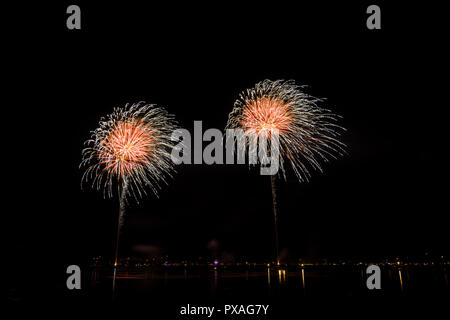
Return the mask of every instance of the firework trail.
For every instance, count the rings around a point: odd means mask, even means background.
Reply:
[[[117,193],[120,199],[120,205],[115,263],[117,266],[117,255],[119,234],[123,220],[127,198],[131,197],[138,201],[145,195],[147,186],[156,195],[162,183],[167,183],[167,178],[171,177],[174,170],[171,158],[171,150],[173,146],[171,135],[176,126],[174,118],[163,109],[154,105],[139,102],[135,104],[127,105],[123,108],[115,108],[111,114],[100,120],[98,128],[91,132],[91,138],[85,142],[86,147],[82,152],[82,159],[80,167],[85,168],[81,184],[89,182],[94,189],[103,190],[104,196],[113,197],[115,184],[117,188]]]
[[[309,181],[311,168],[322,172],[321,164],[344,154],[345,145],[337,139],[345,129],[335,123],[340,117],[334,114],[329,110],[317,106],[323,100],[311,96],[303,92],[303,87],[296,85],[294,81],[277,80],[277,81],[265,80],[256,84],[254,88],[248,89],[240,94],[228,119],[226,129],[242,129],[248,138],[246,142],[249,148],[256,145],[249,141],[259,141],[258,137],[269,137],[274,129],[278,132],[279,161],[281,170],[286,180],[285,162],[289,163],[300,182]],[[275,222],[275,232],[277,256],[277,262],[279,265],[278,244],[276,192],[275,187],[276,176],[271,176],[273,207]]]

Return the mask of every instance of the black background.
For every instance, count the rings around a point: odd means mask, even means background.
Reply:
[[[286,2],[234,4],[227,2],[205,4],[191,3],[95,3],[78,0],[82,13],[82,30],[67,30],[65,10],[70,3],[22,5],[9,11],[6,57],[7,95],[12,97],[5,106],[4,171],[7,193],[4,202],[9,266],[15,269],[32,261],[57,270],[68,264],[82,264],[97,255],[112,256],[118,201],[102,198],[102,193],[80,189],[81,172],[78,168],[83,144],[101,117],[128,102],[145,101],[163,106],[175,115],[180,125],[191,130],[194,120],[203,120],[203,128],[223,128],[239,92],[265,79],[293,79],[309,86],[308,93],[328,100],[323,104],[344,117],[341,124],[348,129],[341,139],[348,145],[348,156],[324,165],[325,173],[314,172],[311,183],[300,184],[291,173],[286,181],[279,181],[279,217],[280,243],[286,258],[313,257],[365,259],[374,257],[448,255],[446,194],[445,117],[448,102],[439,98],[447,91],[447,54],[444,48],[446,37],[439,6],[378,3],[382,10],[382,30],[366,29],[367,3]],[[182,165],[177,168],[178,173],[158,199],[152,196],[128,210],[121,249],[122,255],[133,254],[134,245],[151,245],[175,259],[194,259],[212,254],[207,245],[214,238],[219,244],[218,255],[263,262],[273,258],[273,219],[271,209],[270,179],[243,165]]]

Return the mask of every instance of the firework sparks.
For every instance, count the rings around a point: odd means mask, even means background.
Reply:
[[[343,154],[345,145],[338,140],[341,131],[346,130],[335,123],[339,117],[328,110],[320,108],[318,104],[321,100],[308,95],[302,91],[302,87],[296,85],[294,81],[277,80],[277,81],[266,80],[257,83],[255,87],[240,94],[229,117],[227,124],[227,129],[242,129],[248,138],[245,142],[249,148],[249,152],[255,152],[256,142],[267,140],[274,133],[278,134],[278,144],[273,147],[278,147],[279,162],[285,179],[286,177],[284,165],[284,160],[290,164],[300,182],[310,180],[310,168],[322,171],[321,162],[326,162],[330,159]],[[276,175],[271,175],[271,181],[275,234],[276,264],[280,265],[278,234],[278,223],[276,185]],[[260,145],[260,148],[267,148],[270,153],[271,145]],[[259,161],[264,164],[264,158]]]
[[[149,186],[156,195],[161,183],[166,181],[167,176],[171,176],[173,169],[173,163],[171,159],[171,152],[172,144],[171,135],[175,127],[175,120],[163,109],[154,105],[141,103],[127,105],[123,108],[116,108],[106,119],[102,118],[97,129],[91,132],[91,139],[86,141],[87,146],[82,152],[82,161],[79,167],[87,167],[82,178],[82,182],[91,180],[93,188],[104,189],[104,195],[113,196],[113,183],[117,181],[118,193],[120,197],[114,266],[118,266],[118,256],[120,232],[124,219],[127,194],[131,195],[137,200],[146,192],[144,187]],[[114,291],[115,278],[112,286]]]
[[[173,165],[170,154],[172,146],[171,134],[175,127],[175,120],[163,109],[150,104],[139,103],[129,106],[128,104],[123,108],[116,108],[106,119],[102,118],[97,129],[91,132],[91,138],[85,142],[87,146],[82,153],[82,161],[80,167],[87,167],[81,182],[92,181],[92,188],[103,189],[105,195],[113,196],[113,185],[117,182],[118,188],[123,182],[127,195],[131,195],[138,201],[146,192],[145,187],[149,186],[156,195],[161,183],[166,183],[166,178],[171,176]]]
[[[278,130],[279,142],[280,166],[285,177],[284,160],[290,163],[299,181],[309,181],[311,168],[322,171],[321,162],[326,162],[330,159],[343,154],[345,145],[338,140],[340,133],[344,129],[335,123],[339,117],[328,110],[320,108],[317,104],[323,100],[308,95],[302,91],[302,87],[298,86],[292,81],[279,80],[275,81],[267,80],[257,83],[255,87],[240,94],[228,119],[227,129],[241,129],[249,134],[250,139],[256,139],[262,135],[269,136],[274,129]]]

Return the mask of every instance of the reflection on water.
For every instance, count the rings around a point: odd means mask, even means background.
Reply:
[[[278,269],[278,282],[281,286],[282,285],[286,282],[286,270],[284,269]]]
[[[216,266],[214,267],[175,267],[157,268],[146,270],[124,270],[120,268],[100,268],[92,269],[89,279],[90,294],[105,296],[113,294],[113,298],[118,299],[131,295],[147,295],[158,294],[183,297],[219,297],[230,296],[291,297],[331,295],[367,295],[376,293],[382,295],[427,294],[431,293],[449,295],[448,270],[442,267],[429,268],[425,267],[410,268],[397,266],[382,268],[381,280],[382,290],[368,290],[366,286],[367,275],[364,267],[336,267],[304,266],[284,268],[276,266],[265,266],[244,268]],[[308,290],[305,289],[308,280]]]
[[[300,269],[302,270],[302,288],[305,289],[305,272],[304,268]]]
[[[115,297],[115,290],[116,278],[117,268],[118,267],[114,266],[113,276],[112,287],[112,296],[114,300]]]

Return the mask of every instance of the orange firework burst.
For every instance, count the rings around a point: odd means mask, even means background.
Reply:
[[[283,174],[285,174],[284,161],[289,161],[296,175],[300,181],[308,180],[310,176],[308,166],[322,171],[320,162],[344,154],[344,145],[337,138],[343,128],[335,124],[338,116],[325,109],[321,108],[316,104],[322,100],[310,96],[302,91],[302,87],[298,86],[292,81],[279,80],[275,81],[266,80],[256,84],[255,87],[240,94],[228,119],[227,129],[241,129],[245,131],[251,140],[257,140],[258,136],[263,135],[269,136],[273,130],[277,130],[279,135],[279,146],[280,164]]]
[[[165,182],[165,178],[171,175],[173,168],[170,153],[172,145],[171,134],[175,127],[175,123],[172,116],[168,114],[165,110],[154,105],[149,105],[138,103],[130,106],[126,105],[125,108],[116,108],[107,118],[100,121],[100,127],[93,131],[91,139],[85,143],[89,146],[83,150],[83,159],[81,165],[87,167],[83,177],[83,181],[92,180],[92,185],[98,189],[103,188],[108,195],[112,195],[112,187],[115,180],[126,186],[126,193],[131,193],[137,200],[145,191],[145,186],[149,186],[156,195],[161,182]]]
[[[120,178],[133,174],[137,167],[149,161],[152,161],[153,149],[155,147],[153,134],[153,130],[147,130],[144,123],[139,119],[132,122],[120,122],[116,124],[111,133],[106,139],[103,149],[99,149],[99,157],[105,166],[104,170],[109,171]]]
[[[276,148],[274,155],[279,158],[280,166],[285,177],[284,161],[290,163],[299,181],[307,181],[310,176],[308,167],[322,171],[321,161],[327,162],[329,158],[334,158],[344,152],[344,144],[337,139],[342,128],[335,124],[338,117],[328,110],[318,107],[317,103],[321,101],[304,93],[301,87],[295,85],[294,81],[285,81],[281,80],[275,81],[265,80],[256,84],[254,88],[240,94],[229,117],[227,124],[227,129],[242,129],[248,137],[245,141],[249,148],[250,152],[255,152],[254,148],[258,147],[255,142],[263,141],[274,133],[278,134],[278,143],[271,145],[260,144],[258,148],[267,148],[269,152]],[[276,175],[271,175],[271,181],[275,234],[276,264],[280,265],[277,219]],[[265,159],[260,159],[261,163],[265,163]]]
[[[87,167],[82,178],[82,182],[91,180],[93,187],[104,190],[104,194],[112,195],[113,185],[116,180],[120,198],[114,267],[118,265],[118,256],[120,232],[124,219],[126,197],[130,194],[137,200],[145,191],[145,186],[149,186],[156,195],[161,182],[166,182],[165,178],[173,172],[173,163],[171,159],[171,150],[172,146],[171,135],[175,127],[175,120],[165,110],[154,105],[141,103],[127,105],[123,108],[115,108],[112,114],[108,115],[107,119],[102,118],[97,129],[91,132],[91,139],[86,141],[87,147],[82,152],[82,161],[79,167]]]
[[[249,101],[242,115],[242,119],[240,121],[240,125],[245,131],[254,129],[257,135],[264,131],[271,131],[275,129],[281,132],[287,131],[292,119],[289,114],[289,110],[288,105],[272,97],[262,97],[259,99]]]

